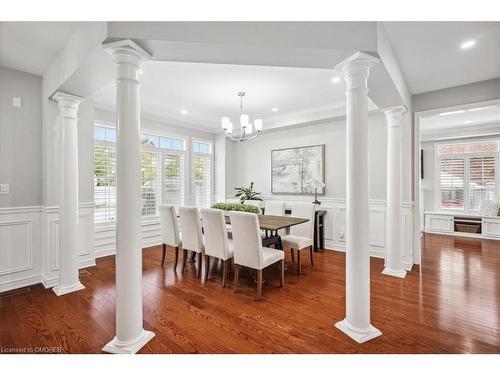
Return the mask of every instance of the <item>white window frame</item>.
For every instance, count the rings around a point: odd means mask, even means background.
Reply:
[[[470,144],[490,142],[496,142],[498,145],[498,150],[500,150],[500,140],[497,136],[493,138],[483,138],[474,140],[464,139],[436,142],[434,146],[435,164],[435,207],[437,207],[439,211],[448,212],[468,214],[477,214],[478,210],[470,210],[469,194],[470,162],[470,158],[479,157],[495,157],[495,180],[496,200],[500,199],[500,179],[499,172],[500,168],[499,164],[499,160],[500,151],[494,152],[481,152],[439,156],[439,147],[445,145],[466,144]],[[446,159],[464,159],[464,203],[463,208],[453,208],[441,206],[441,161]]]
[[[215,168],[214,161],[215,163],[214,152],[214,141],[209,139],[199,138],[195,137],[191,137],[190,144],[189,143],[190,151],[190,191],[191,203],[195,206],[195,190],[194,167],[194,157],[198,156],[210,159],[210,196],[209,207],[214,203],[214,191],[215,183],[214,179],[215,175]],[[194,152],[194,143],[196,142],[205,143],[209,145],[209,153],[202,153]]]
[[[152,151],[160,153],[161,182],[161,202],[157,202],[160,204],[164,201],[165,194],[163,180],[163,166],[165,154],[179,155],[183,156],[183,174],[184,172],[183,179],[184,185],[183,200],[179,205],[185,205],[188,200],[191,187],[191,173],[189,156],[190,144],[190,138],[182,135],[170,133],[161,132],[154,130],[145,129],[140,132],[140,136],[145,135],[143,134],[149,135],[179,139],[183,141],[184,150],[169,149],[147,145],[141,145],[141,151]],[[108,141],[96,140],[94,137],[94,133],[92,133],[93,145],[93,155],[94,153],[95,146],[108,147],[113,147],[116,149],[118,143]],[[112,123],[108,121],[94,120],[93,130],[96,127],[103,127],[116,130],[116,126]],[[94,223],[97,226],[106,226],[116,224],[116,221],[103,221]],[[148,221],[159,217],[158,213],[157,215],[141,215],[142,220]],[[206,140],[199,140],[208,144],[210,142]],[[94,193],[94,201],[95,199],[95,191]]]

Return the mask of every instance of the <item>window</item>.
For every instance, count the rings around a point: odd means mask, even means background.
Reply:
[[[184,204],[184,168],[185,140],[177,138],[148,134],[141,134],[142,145],[141,156],[141,211],[143,216],[154,216],[158,214],[157,209],[159,203],[178,205]],[[97,124],[94,128],[94,199],[96,204],[95,219],[96,223],[115,221],[116,217],[116,129]]]
[[[454,209],[466,212],[478,212],[485,200],[495,200],[497,196],[497,163],[499,147],[498,141],[488,141],[465,143],[441,144],[437,145],[437,153],[439,169],[439,181],[440,207],[446,209]]]
[[[211,149],[210,144],[206,142],[194,141],[193,144],[193,172],[194,194],[194,204],[198,207],[210,207],[211,203],[212,185],[212,171],[211,167],[212,161]]]

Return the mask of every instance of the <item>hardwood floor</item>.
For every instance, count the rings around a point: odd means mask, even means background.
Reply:
[[[174,250],[168,248],[165,269],[160,266],[162,253],[161,246],[145,249],[143,253],[144,275],[143,279],[145,328],[156,332],[156,337],[142,349],[140,353],[500,353],[500,242],[425,234],[423,241],[423,265],[412,270],[404,280],[381,275],[383,260],[371,258],[371,286],[372,322],[384,335],[360,346],[334,327],[334,323],[344,318],[345,308],[344,272],[345,256],[342,252],[324,251],[315,254],[314,267],[304,260],[300,277],[293,270],[288,251],[284,288],[279,287],[280,276],[278,267],[265,271],[261,301],[255,301],[254,276],[241,277],[237,294],[232,293],[232,273],[225,289],[221,287],[221,265],[211,266],[209,280],[204,284],[196,277],[194,264],[188,264],[184,275],[173,272]],[[63,353],[100,353],[102,347],[115,335],[115,320],[114,257],[97,259],[97,266],[86,270],[80,278],[87,289],[60,297],[38,285],[31,287],[29,292],[4,296],[0,300],[0,346],[5,353],[5,348],[25,348],[52,347]]]

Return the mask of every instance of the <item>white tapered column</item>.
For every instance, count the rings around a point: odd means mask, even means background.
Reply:
[[[58,102],[59,110],[60,142],[60,152],[59,156],[60,164],[59,211],[59,284],[53,288],[54,293],[58,296],[86,288],[79,280],[78,255],[78,240],[79,224],[78,201],[78,143],[77,134],[78,108],[82,98],[61,92],[57,92],[52,98]]]
[[[401,126],[403,113],[407,110],[404,106],[399,106],[388,109],[384,111],[387,121],[387,174],[386,221],[385,225],[386,231],[386,252],[385,267],[382,274],[403,278],[407,275],[402,266],[402,187]]]
[[[128,40],[111,43],[103,46],[113,57],[116,64],[117,96],[116,110],[117,114],[117,205],[116,236],[117,240],[116,259],[116,337],[104,347],[103,351],[113,353],[135,353],[154,337],[154,333],[143,330],[142,281],[141,199],[140,140],[140,115],[139,86],[140,66],[143,60],[150,57],[147,53],[134,43]]]
[[[372,56],[358,52],[341,63],[336,68],[342,71],[346,82],[346,102],[347,180],[346,276],[346,318],[334,325],[339,329],[359,343],[367,341],[381,335],[381,332],[370,324],[370,264],[368,251],[369,247],[369,168],[368,145],[368,89],[367,84],[370,68],[380,60]]]

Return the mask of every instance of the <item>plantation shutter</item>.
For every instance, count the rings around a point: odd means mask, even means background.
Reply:
[[[195,154],[193,158],[193,168],[194,188],[195,206],[202,208],[210,207],[211,201],[211,160],[210,156],[204,156]]]
[[[161,199],[161,169],[159,168],[160,164],[160,154],[155,151],[141,151],[141,210],[143,216],[152,216],[157,215],[157,207]]]
[[[114,221],[116,217],[116,160],[116,151],[115,147],[107,146],[94,146],[94,189],[95,211],[95,223],[110,221]]]
[[[446,158],[440,160],[440,187],[441,207],[448,208],[464,208],[464,181],[465,175],[464,162],[464,158]]]
[[[179,206],[184,204],[184,156],[177,154],[166,154],[165,152],[163,160],[163,203],[171,205]]]
[[[494,156],[487,156],[483,157],[471,157],[469,163],[469,210],[479,210],[482,202],[486,200],[494,200],[495,196],[496,176],[495,177],[496,162]]]

